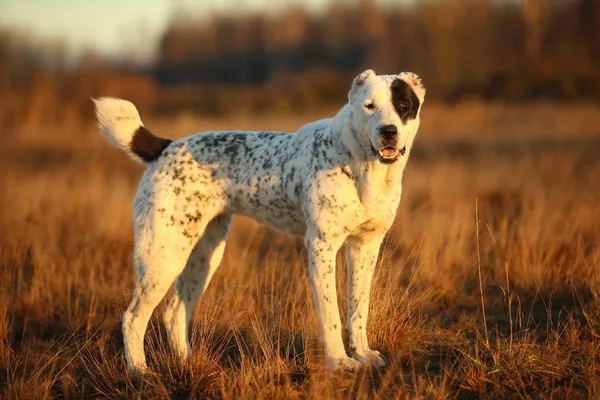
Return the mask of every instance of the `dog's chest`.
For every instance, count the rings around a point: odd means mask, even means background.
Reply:
[[[361,203],[354,212],[355,218],[348,221],[348,230],[351,235],[360,235],[364,233],[369,233],[377,232],[384,233],[390,228],[395,218],[398,202],[394,199],[385,199],[376,204],[365,205]]]

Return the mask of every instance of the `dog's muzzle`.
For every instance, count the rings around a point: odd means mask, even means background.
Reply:
[[[398,160],[400,156],[405,154],[406,146],[400,149],[397,148],[398,136],[398,129],[396,125],[388,124],[389,125],[384,125],[379,128],[379,149],[373,149],[382,163],[392,163]]]
[[[380,161],[385,164],[391,164],[397,161],[400,157],[405,155],[406,151],[406,146],[399,149],[393,146],[388,146],[382,147],[378,149],[371,145],[372,150],[374,155],[378,156]]]

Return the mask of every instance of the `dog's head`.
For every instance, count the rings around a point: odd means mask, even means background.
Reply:
[[[405,72],[395,75],[377,75],[371,70],[366,70],[355,78],[348,96],[350,105],[352,109],[352,123],[358,134],[356,138],[369,141],[369,143],[364,143],[381,162],[387,164],[395,163],[411,146],[418,129],[420,109],[425,97],[425,90],[420,79],[415,73]]]

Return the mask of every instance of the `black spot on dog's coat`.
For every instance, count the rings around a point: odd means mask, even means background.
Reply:
[[[392,102],[396,112],[404,125],[409,120],[415,119],[419,109],[420,103],[419,99],[410,86],[404,80],[397,78],[392,83],[390,88],[392,95]]]

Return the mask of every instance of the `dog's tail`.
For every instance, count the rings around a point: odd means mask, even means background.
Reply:
[[[147,129],[144,126],[137,110],[133,103],[125,100],[115,98],[103,97],[105,98],[91,99],[95,102],[96,114],[99,128],[104,136],[111,144],[124,151],[137,161],[145,163],[150,163],[154,161],[172,141],[155,136]]]

